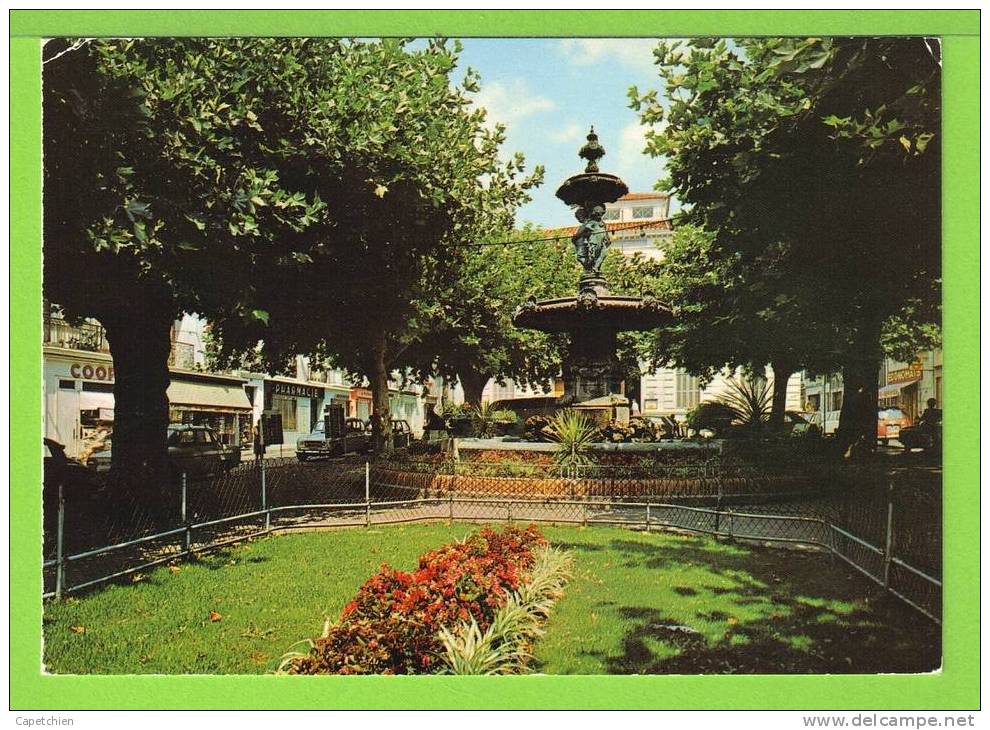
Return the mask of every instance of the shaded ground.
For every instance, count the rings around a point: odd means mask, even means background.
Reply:
[[[577,571],[536,649],[539,671],[550,673],[780,673],[929,671],[939,664],[939,628],[903,606],[886,600],[870,601],[873,586],[823,554],[744,547],[699,537],[642,533],[598,526],[591,528],[545,527],[549,539],[574,551]],[[45,667],[54,673],[261,673],[272,670],[292,643],[319,633],[326,616],[336,619],[345,603],[382,561],[409,569],[423,552],[476,529],[470,525],[428,524],[326,531],[263,538],[196,561],[158,569],[129,584],[108,586],[81,597],[45,604]]]
[[[585,530],[546,530],[552,540],[575,551],[578,575],[559,604],[535,653],[545,673],[854,673],[931,671],[940,665],[940,627],[882,593],[834,558],[818,553],[741,546],[700,537],[669,535],[656,536],[601,528]]]

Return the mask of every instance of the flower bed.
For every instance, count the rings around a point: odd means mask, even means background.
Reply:
[[[546,541],[533,526],[525,529],[509,527],[500,532],[485,528],[460,542],[449,544],[421,556],[417,570],[410,572],[396,571],[386,564],[361,587],[355,597],[344,609],[339,623],[326,629],[323,636],[311,642],[308,653],[287,655],[281,671],[294,674],[413,674],[442,671],[444,648],[441,630],[456,631],[463,625],[468,625],[483,633],[489,629],[499,610],[515,596],[534,560],[534,550],[546,546]]]

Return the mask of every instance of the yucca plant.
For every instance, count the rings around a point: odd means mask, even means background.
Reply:
[[[598,429],[583,413],[570,409],[559,412],[553,416],[544,431],[549,439],[557,444],[554,459],[561,473],[565,475],[575,475],[580,467],[591,464],[590,451]]]
[[[443,628],[438,635],[444,651],[441,656],[447,673],[461,675],[490,675],[528,672],[531,658],[530,645],[544,633],[541,623],[549,614],[555,601],[559,598],[568,579],[571,575],[572,559],[570,553],[548,546],[540,546],[533,550],[533,562],[527,578],[496,613],[489,627],[483,633],[473,617],[469,623],[463,622],[453,629]]]
[[[751,375],[740,378],[734,377],[726,381],[729,390],[717,401],[732,410],[740,424],[755,429],[759,428],[769,417],[772,401],[772,388],[765,378]]]
[[[494,435],[496,424],[503,423],[512,424],[518,419],[514,411],[507,409],[495,409],[487,402],[483,402],[476,408],[472,409],[471,414],[475,433],[480,438],[489,438]]]

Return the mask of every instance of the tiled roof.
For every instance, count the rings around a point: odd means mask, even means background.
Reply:
[[[657,219],[655,220],[647,220],[627,222],[611,223],[606,223],[607,229],[610,233],[639,229],[643,229],[644,235],[647,231],[664,230],[672,230],[672,226],[669,219]],[[547,234],[553,236],[572,236],[578,231],[578,225],[568,227],[549,229],[545,230]]]
[[[669,194],[656,192],[650,193],[644,193],[630,192],[618,199],[621,201],[624,200],[636,201],[634,200],[653,200],[666,199],[670,198]]]

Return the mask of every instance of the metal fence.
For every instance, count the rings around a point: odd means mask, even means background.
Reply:
[[[668,466],[600,466],[562,470],[552,465],[528,464],[524,468],[410,459],[372,462],[354,458],[302,463],[292,459],[268,459],[243,464],[223,475],[202,479],[183,474],[173,488],[175,508],[156,516],[134,504],[113,504],[98,498],[74,499],[60,487],[58,503],[47,506],[45,525],[45,596],[59,596],[136,574],[195,553],[275,531],[442,520],[483,522],[502,521],[616,525],[643,530],[684,530],[728,539],[807,545],[833,553],[886,590],[936,621],[941,621],[941,499],[936,478],[913,483],[888,479],[886,485],[864,484],[827,492],[806,473],[760,473],[714,462]]]

